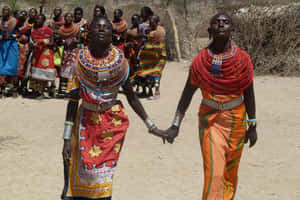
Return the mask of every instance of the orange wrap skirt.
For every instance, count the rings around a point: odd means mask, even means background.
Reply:
[[[226,111],[219,111],[203,104],[200,106],[199,117],[199,134],[202,153],[203,157],[204,179],[204,186],[202,200],[232,200],[236,191],[238,176],[238,168],[243,148],[246,129],[246,114],[245,105],[243,102],[240,106]]]

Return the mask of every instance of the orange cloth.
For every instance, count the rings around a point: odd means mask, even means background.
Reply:
[[[236,191],[238,176],[238,168],[243,148],[246,129],[246,112],[245,105],[243,102],[240,106],[226,111],[219,111],[205,105],[200,105],[199,118],[199,135],[203,159],[203,165],[205,177],[202,200],[231,200],[233,197]],[[203,98],[205,98],[221,102],[227,102],[239,97],[241,95],[214,95],[202,89]]]

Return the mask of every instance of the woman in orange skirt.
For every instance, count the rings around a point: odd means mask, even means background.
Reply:
[[[168,136],[168,140],[171,144],[177,135],[178,135],[180,124],[196,90],[200,87],[203,97],[199,113],[199,136],[203,158],[204,178],[204,186],[202,200],[233,200],[237,188],[239,163],[244,145],[250,139],[250,148],[255,144],[257,139],[255,102],[253,84],[253,66],[249,55],[234,44],[231,40],[231,34],[234,29],[231,17],[224,13],[220,13],[212,17],[208,31],[213,40],[208,47],[203,49],[194,60],[191,65],[189,76],[187,81],[178,106],[172,126],[167,130]]]

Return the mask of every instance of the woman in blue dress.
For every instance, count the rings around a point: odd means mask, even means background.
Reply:
[[[11,15],[11,8],[8,6],[4,6],[2,10],[2,18],[0,21],[0,89],[0,96],[2,96],[5,91],[5,88],[8,82],[13,84],[13,80],[17,80],[18,62],[18,47],[16,39],[16,34],[15,36],[16,30],[17,20],[13,17]]]

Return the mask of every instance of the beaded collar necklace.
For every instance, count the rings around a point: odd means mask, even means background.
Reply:
[[[223,54],[215,54],[208,48],[207,47],[209,55],[213,58],[210,70],[210,72],[213,76],[218,77],[222,77],[223,75],[221,73],[222,64],[223,60],[229,59],[230,58],[235,55],[236,51],[236,46],[232,41],[230,45],[230,50],[227,52]]]
[[[109,54],[104,58],[99,59],[92,56],[88,48],[83,49],[79,52],[78,57],[78,61],[75,67],[75,72],[80,82],[87,90],[92,91],[97,94],[109,93],[114,92],[121,86],[123,85],[128,77],[129,71],[126,60],[122,52],[117,48],[111,45],[110,47]],[[107,75],[111,74],[105,78],[99,78],[97,75],[98,71]],[[123,66],[126,65],[127,67]]]
[[[0,20],[0,29],[3,31],[11,32],[15,27],[16,23],[16,19],[12,17],[8,17],[10,18],[6,21]]]

